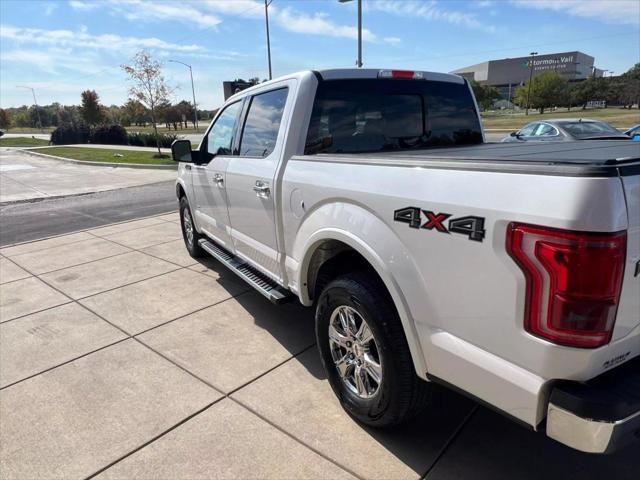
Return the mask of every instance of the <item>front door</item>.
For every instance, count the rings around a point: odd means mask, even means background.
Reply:
[[[281,126],[289,89],[284,83],[280,88],[257,94],[248,99],[248,108],[239,145],[239,156],[229,158],[226,173],[226,185],[230,219],[232,228],[231,232],[236,255],[246,259],[276,280],[282,280],[276,234],[275,197],[275,176],[281,154],[284,135]]]
[[[233,252],[233,245],[231,240],[225,181],[225,174],[229,160],[232,156],[232,146],[243,101],[238,101],[225,107],[205,136],[200,146],[200,162],[192,168],[192,179],[196,202],[195,221],[201,231],[227,249]]]

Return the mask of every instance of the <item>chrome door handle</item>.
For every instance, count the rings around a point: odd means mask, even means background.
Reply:
[[[218,173],[215,173],[213,177],[214,181],[217,185],[219,187],[223,187],[224,185],[224,178],[222,174]]]
[[[256,195],[261,198],[268,198],[270,195],[270,188],[268,183],[258,180],[256,180],[255,184],[253,187],[253,191],[256,192]]]

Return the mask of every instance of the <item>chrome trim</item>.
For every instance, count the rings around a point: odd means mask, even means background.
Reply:
[[[640,411],[620,420],[612,422],[599,421],[580,417],[571,412],[549,402],[547,417],[546,433],[549,437],[572,448],[588,453],[607,453],[613,451],[620,444],[626,443],[624,437],[631,436],[635,430],[640,431]]]

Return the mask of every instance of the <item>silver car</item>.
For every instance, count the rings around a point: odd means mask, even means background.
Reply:
[[[545,121],[538,121],[532,122],[526,125],[521,129],[513,132],[508,136],[502,139],[502,142],[545,141],[568,141],[598,139],[598,140],[615,139],[629,139],[629,137],[608,124],[604,122],[596,120],[577,118],[569,118],[565,119],[556,119]]]

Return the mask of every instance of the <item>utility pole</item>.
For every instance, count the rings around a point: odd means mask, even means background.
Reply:
[[[271,61],[270,40],[269,23],[268,12],[268,8],[270,4],[271,4],[273,0],[264,0],[265,10],[266,32],[267,45],[268,63],[269,80],[273,79],[272,78],[272,66]]]
[[[359,69],[363,66],[362,57],[362,0],[357,0],[358,20],[357,34],[358,36],[358,55],[356,65]],[[340,3],[347,3],[353,0],[339,0]]]
[[[193,99],[194,117],[194,123],[196,131],[197,132],[199,132],[198,126],[197,107],[195,93],[193,77],[192,70],[192,66],[183,62],[175,60],[169,60],[169,62],[178,63],[184,65],[189,68],[192,90]]]
[[[532,76],[534,61],[534,57],[539,53],[537,52],[531,52],[530,54],[531,58],[530,63],[530,69],[529,82],[527,96],[527,103],[526,110],[525,114],[528,115],[530,106],[530,96],[531,90]]]
[[[42,124],[39,112],[39,108],[37,102],[35,93],[35,89],[31,87],[18,85],[17,87],[19,88],[23,88],[31,90],[33,95],[34,102],[36,110],[38,122],[38,126],[42,133],[43,129]]]

